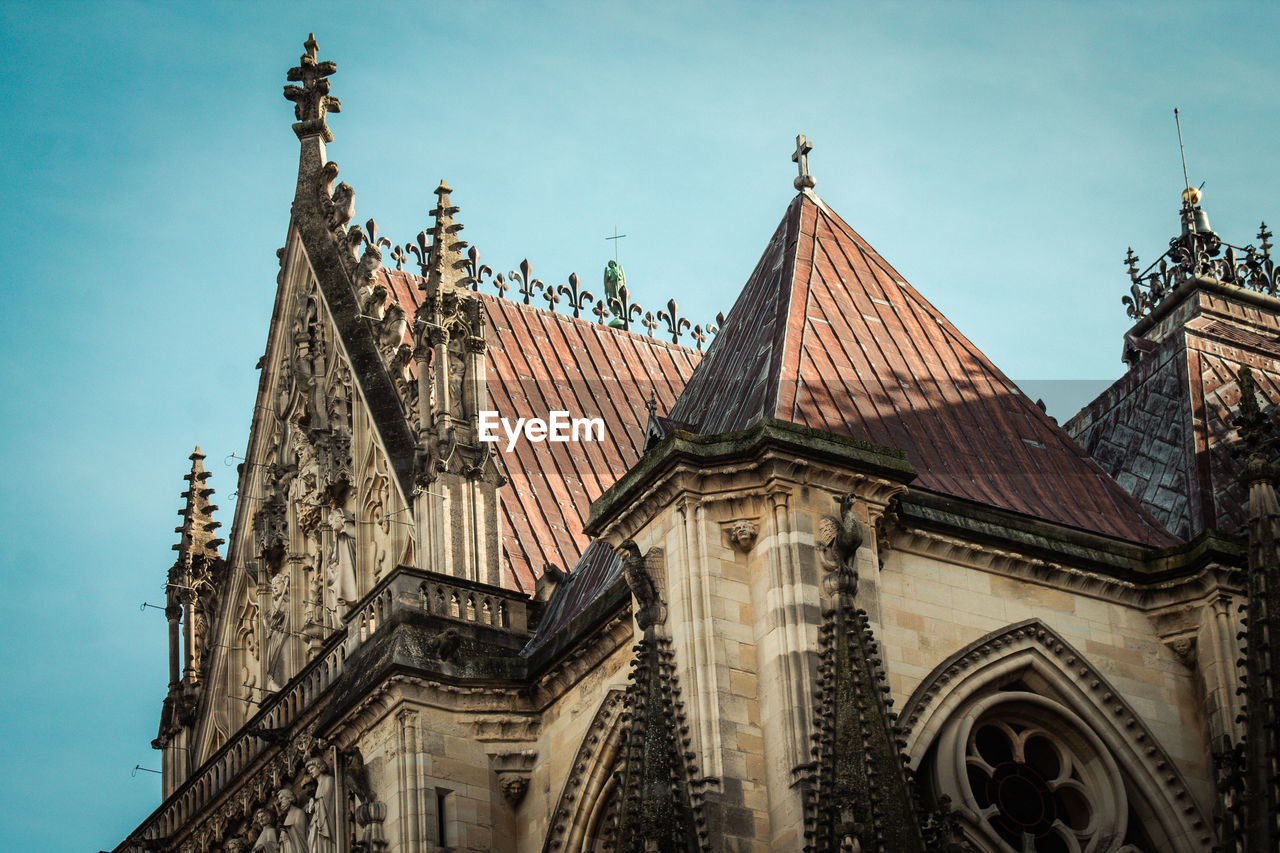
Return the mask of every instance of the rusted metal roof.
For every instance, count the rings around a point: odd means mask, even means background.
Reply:
[[[602,440],[557,443],[520,441],[507,453],[505,440],[498,443],[498,458],[508,482],[499,490],[503,516],[504,586],[530,593],[548,563],[567,570],[577,565],[590,540],[582,532],[591,503],[639,459],[643,445],[649,396],[655,393],[660,410],[671,408],[699,359],[699,352],[648,336],[552,312],[511,300],[478,293],[486,308],[488,407],[503,418],[536,417],[546,419],[551,411],[563,411],[576,418],[600,418],[604,424]],[[421,299],[420,278],[402,271],[382,270],[386,284],[411,318]]]
[[[810,191],[796,196],[720,331],[669,417],[705,434],[744,429],[767,416],[904,450],[919,476],[912,486],[1135,542],[1164,545],[1178,541],[1162,528],[1045,414],[851,228]]]
[[[609,546],[598,540],[592,540],[569,575],[554,592],[535,634],[523,651],[523,655],[528,656],[544,646],[603,595],[624,574],[621,557]]]

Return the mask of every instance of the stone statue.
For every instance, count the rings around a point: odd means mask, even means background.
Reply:
[[[291,789],[286,787],[277,791],[277,805],[281,818],[279,842],[279,853],[307,853],[307,816],[297,804],[295,795]]]
[[[323,758],[316,756],[306,761],[306,773],[316,781],[316,788],[306,810],[310,817],[307,837],[308,853],[337,853],[337,837],[336,814],[334,806],[334,778]]]
[[[203,673],[205,656],[208,640],[208,620],[202,600],[197,600],[192,619],[193,645],[192,667],[198,679]]]
[[[464,382],[466,370],[463,343],[461,337],[454,337],[448,344],[449,398],[449,412],[452,417],[459,419],[464,417],[463,397]]]
[[[394,567],[394,557],[391,552],[392,544],[390,521],[382,504],[376,504],[370,515],[372,540],[372,563],[373,579],[375,583]]]
[[[270,583],[271,598],[267,626],[267,658],[268,690],[277,691],[288,680],[283,670],[283,651],[287,637],[291,633],[289,599],[289,574],[287,568],[272,576]]]
[[[265,809],[257,809],[253,819],[253,826],[258,829],[258,835],[251,849],[253,853],[278,853],[280,848],[277,831],[270,813]]]
[[[356,570],[356,525],[353,517],[338,506],[331,510],[327,519],[327,524],[333,532],[333,541],[327,572],[328,584],[336,601],[339,615],[345,615],[346,609],[357,601],[359,597]]]

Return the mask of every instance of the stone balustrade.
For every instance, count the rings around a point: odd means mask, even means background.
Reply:
[[[258,703],[261,709],[148,818],[120,849],[127,850],[140,839],[164,839],[186,824],[269,751],[272,742],[252,732],[288,732],[311,705],[342,677],[348,657],[399,612],[411,611],[513,634],[513,639],[531,636],[537,620],[536,603],[521,593],[402,565],[377,584],[347,615],[342,626],[328,636],[317,654],[280,692],[268,695]]]

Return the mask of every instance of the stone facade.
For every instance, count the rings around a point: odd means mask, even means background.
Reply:
[[[478,438],[478,412],[495,398],[504,348],[521,349],[531,374],[587,356],[543,352],[491,332],[493,311],[537,312],[537,322],[611,337],[640,360],[644,336],[609,317],[635,319],[625,292],[600,303],[596,328],[583,318],[574,276],[572,317],[478,295],[483,266],[467,253],[447,184],[418,243],[422,277],[399,272],[407,251],[378,236],[376,222],[354,225],[353,193],[326,154],[331,74],[311,39],[285,93],[296,106],[300,169],[237,507],[223,557],[197,451],[170,588],[170,688],[155,746],[164,754],[164,801],[116,850],[575,853],[606,850],[968,850],[1211,851],[1219,841],[1218,759],[1243,736],[1239,669],[1246,561],[1238,471],[1226,451],[1238,402],[1233,367],[1254,364],[1269,399],[1280,300],[1208,278],[1134,328],[1130,372],[1067,427],[1150,513],[1125,509],[1159,536],[1132,540],[924,488],[914,460],[905,452],[766,414],[741,430],[703,434],[654,413],[629,425],[645,447],[591,491],[575,491],[562,456],[500,456]],[[517,547],[555,534],[580,544],[577,566],[538,565],[536,588],[520,588]],[[526,510],[539,500],[572,510],[576,530],[540,529]],[[556,468],[537,499],[511,484],[521,463]],[[698,353],[676,346],[666,349],[677,393]],[[796,147],[804,205],[817,201],[805,140]],[[768,393],[770,366],[728,365]],[[799,345],[796,330],[780,322],[777,352]],[[535,292],[527,265],[510,280]],[[666,314],[678,343],[681,328],[673,301]]]

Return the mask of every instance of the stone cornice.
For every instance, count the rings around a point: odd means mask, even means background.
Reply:
[[[1051,550],[1052,539],[1033,540],[1006,529],[1004,539],[997,537],[998,527],[988,523],[981,538],[972,535],[973,531],[962,526],[948,528],[936,523],[938,517],[912,512],[911,495],[900,502],[886,533],[890,550],[922,556],[1086,596],[1112,601],[1149,611],[1202,599],[1217,591],[1238,592],[1241,588],[1238,545],[1209,535],[1175,549],[1152,549],[1132,555],[1132,563],[1120,570],[1104,551],[1062,549],[1058,554]]]
[[[884,504],[915,476],[903,452],[768,418],[749,430],[704,437],[681,431],[672,432],[594,503],[584,532],[604,540],[621,542],[641,527],[663,507],[672,505],[687,495],[704,502],[768,497],[770,492],[790,484],[815,486],[836,493],[855,491],[868,502]],[[751,473],[756,484],[743,486],[741,474]]]

